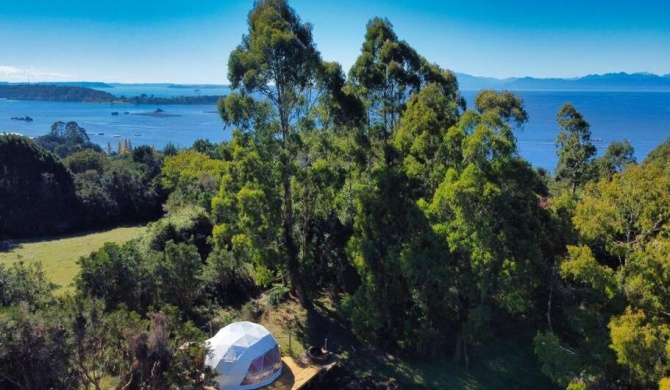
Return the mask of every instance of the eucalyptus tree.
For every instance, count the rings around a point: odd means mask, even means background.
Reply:
[[[363,338],[391,349],[402,349],[407,351],[437,353],[443,344],[438,330],[448,322],[444,307],[450,299],[434,292],[449,290],[443,286],[451,280],[442,267],[450,256],[433,232],[424,212],[419,206],[420,198],[429,199],[444,175],[449,158],[449,150],[444,145],[449,128],[457,122],[463,107],[455,75],[430,63],[405,42],[398,39],[389,20],[374,18],[368,24],[361,54],[349,73],[348,88],[363,101],[367,124],[357,146],[363,156],[360,175],[351,187],[353,214],[352,223],[353,233],[347,245],[347,253],[360,277],[361,286],[345,303],[355,332]]]
[[[634,148],[627,139],[623,141],[614,141],[609,144],[603,156],[596,159],[595,160],[596,173],[599,179],[606,178],[611,179],[615,173],[621,173],[625,168],[631,164],[635,164],[636,160],[634,156]]]
[[[475,105],[477,112],[482,113],[493,110],[504,120],[509,123],[513,123],[517,126],[523,126],[528,120],[528,115],[523,106],[523,101],[521,97],[511,92],[506,90],[499,92],[492,90],[482,90],[477,95],[475,99]]]
[[[433,82],[410,98],[392,142],[396,149],[402,162],[404,172],[413,183],[419,196],[430,198],[446,172],[447,167],[452,165],[460,159],[454,152],[454,148],[460,149],[460,145],[456,145],[448,139],[449,135],[449,129],[457,123],[460,115],[458,101],[452,97],[444,94],[442,88]]]
[[[353,234],[348,246],[348,252],[361,277],[362,285],[345,306],[350,312],[355,332],[373,342],[384,343],[384,339],[393,340],[385,346],[429,354],[453,347],[457,359],[468,360],[468,346],[483,341],[497,316],[505,313],[511,317],[533,312],[538,287],[546,277],[548,261],[542,242],[547,214],[540,206],[537,190],[540,180],[530,166],[518,156],[513,125],[521,126],[527,117],[520,98],[491,92],[478,99],[483,102],[477,111],[466,111],[461,117],[457,100],[445,94],[438,84],[430,84],[410,98],[392,142],[399,164],[376,165],[371,170],[371,183],[359,183]]]
[[[508,100],[504,95],[495,96],[485,91],[487,96],[480,96],[475,100],[490,99],[494,104],[478,104],[478,112],[468,110],[449,132],[446,140],[455,154],[435,192],[431,203],[424,206],[432,224],[433,232],[442,239],[452,259],[442,266],[452,278],[450,286],[440,294],[450,298],[448,308],[455,323],[451,333],[456,335],[455,359],[468,361],[468,345],[479,343],[491,336],[490,329],[494,323],[501,323],[502,316],[513,318],[533,312],[538,289],[547,276],[548,256],[542,244],[547,214],[540,206],[537,192],[539,178],[529,165],[518,156],[511,118],[526,118],[520,98]],[[508,116],[505,112],[517,112],[519,115]]]
[[[310,306],[300,264],[301,256],[295,210],[294,201],[295,178],[304,157],[303,148],[303,133],[317,129],[324,124],[315,120],[315,106],[327,96],[337,99],[345,97],[342,93],[328,94],[333,86],[342,85],[344,77],[337,64],[324,64],[313,40],[311,25],[302,21],[285,0],[263,0],[255,3],[248,17],[249,33],[243,36],[241,44],[231,53],[228,64],[228,75],[233,93],[218,104],[223,120],[239,130],[238,134],[251,133],[256,150],[261,152],[264,163],[273,165],[279,175],[270,174],[258,190],[265,193],[255,193],[260,197],[272,196],[269,192],[277,191],[281,201],[280,209],[271,208],[266,212],[281,215],[277,246],[294,291],[303,305]],[[219,199],[228,195],[222,194]]]
[[[388,20],[377,17],[369,21],[366,27],[365,39],[359,56],[350,71],[350,83],[356,93],[363,97],[368,113],[368,122],[372,138],[378,138],[385,141],[391,136],[411,95],[430,83],[436,83],[444,89],[445,95],[459,99],[459,103],[464,107],[464,102],[460,99],[455,75],[449,71],[444,71],[421,56],[406,42],[399,39],[393,30],[393,26]]]
[[[555,142],[559,159],[555,174],[557,179],[567,181],[571,188],[573,195],[578,188],[588,181],[593,159],[596,153],[596,149],[591,140],[591,136],[590,125],[571,103],[565,103],[558,112],[557,117],[557,121],[561,130],[558,135]]]

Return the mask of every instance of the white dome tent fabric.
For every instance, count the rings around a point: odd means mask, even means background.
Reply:
[[[205,364],[217,370],[220,375],[216,377],[219,389],[224,390],[240,390],[255,389],[270,384],[280,376],[282,368],[281,354],[276,339],[261,325],[246,321],[233,323],[219,330],[216,335],[206,341],[206,345],[210,352],[205,359]]]

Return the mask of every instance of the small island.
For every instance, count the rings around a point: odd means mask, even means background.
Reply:
[[[13,120],[17,120],[22,121],[31,122],[34,120],[29,116],[22,117],[16,116],[14,116],[9,119]]]
[[[132,115],[146,116],[155,117],[178,117],[183,115],[165,113],[164,110],[160,109],[156,109],[156,110],[150,112],[134,113]]]

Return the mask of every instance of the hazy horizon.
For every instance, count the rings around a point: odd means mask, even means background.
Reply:
[[[155,81],[145,82],[147,81],[127,82],[100,80],[46,80],[27,82],[29,81],[11,81],[4,79],[0,79],[0,83],[23,84],[65,83],[75,84],[80,83],[100,83],[112,86],[115,84],[128,85],[163,85],[186,86],[193,86],[204,87],[208,86],[219,87],[229,87],[231,83],[209,83],[189,82]],[[659,74],[647,72],[612,72],[597,74],[586,74],[573,77],[538,77],[526,76],[506,77],[502,78],[487,76],[475,75],[464,72],[455,72],[459,75],[464,75],[476,78],[487,79],[492,79],[502,81],[513,79],[521,79],[529,77],[538,80],[549,80],[553,79],[564,80],[575,80],[591,76],[601,76],[625,74],[629,76],[638,75],[646,75],[660,77],[670,77],[670,73],[666,74]]]

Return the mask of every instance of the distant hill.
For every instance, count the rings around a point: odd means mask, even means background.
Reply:
[[[112,102],[123,102],[135,104],[215,104],[220,98],[220,96],[214,95],[190,96],[162,97],[156,97],[143,95],[128,98],[124,97],[118,97],[108,92],[90,88],[78,86],[69,86],[49,84],[22,84],[0,83],[0,98],[4,98],[12,100],[68,101],[73,102],[107,103]],[[92,85],[99,83],[88,83]]]
[[[39,85],[45,85],[66,86],[76,87],[91,88],[111,88],[113,87],[109,84],[102,82],[74,81],[76,82],[39,82],[34,84]]]
[[[38,84],[5,84],[0,86],[0,98],[4,98],[14,100],[68,101],[75,102],[109,102],[114,100],[114,96],[107,92],[76,86],[65,86]]]
[[[465,90],[498,89],[521,90],[549,90],[594,91],[670,91],[670,75],[661,76],[648,73],[635,73],[631,74],[623,73],[609,73],[601,75],[589,75],[582,77],[569,79],[553,78],[534,78],[530,77],[498,79],[485,77],[479,77],[461,73],[456,73],[460,89]]]

